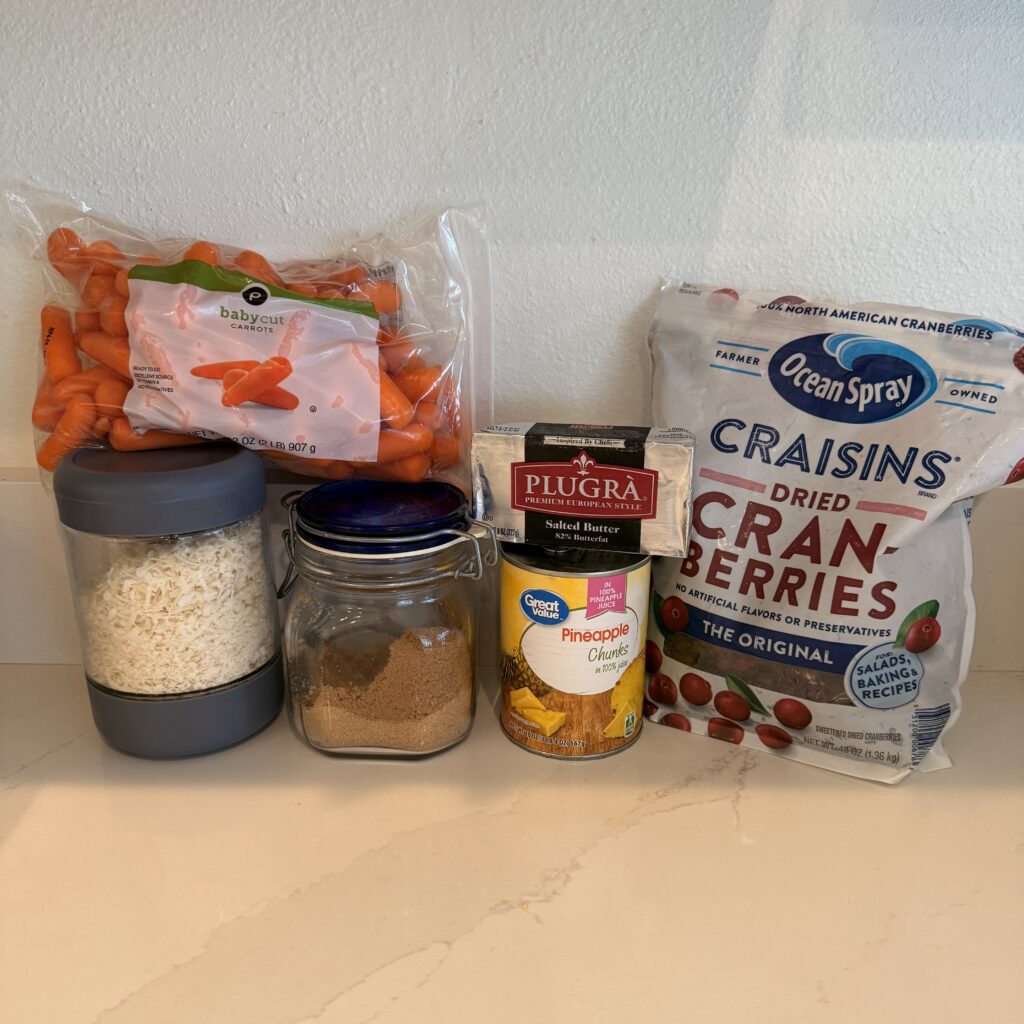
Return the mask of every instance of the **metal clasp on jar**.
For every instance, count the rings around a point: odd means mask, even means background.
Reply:
[[[469,529],[461,530],[451,528],[411,535],[403,540],[410,543],[415,542],[422,545],[419,549],[403,553],[408,556],[427,553],[434,548],[442,545],[430,545],[431,541],[447,538],[461,539],[473,545],[474,553],[468,563],[455,567],[452,571],[439,574],[438,578],[446,576],[476,580],[482,579],[485,566],[494,567],[498,563],[499,549],[496,533],[489,524],[470,519]],[[282,599],[292,590],[297,578],[295,544],[297,535],[296,508],[299,500],[305,492],[299,490],[288,493],[282,497],[281,504],[288,514],[288,527],[281,532],[289,562],[285,578],[277,590],[277,598]],[[322,536],[327,540],[348,541],[355,543],[366,543],[366,538],[319,531],[307,525],[303,528],[310,534]],[[375,585],[379,589],[400,588],[408,584],[404,581],[386,582],[378,581]],[[481,540],[490,541],[487,550],[482,546]]]

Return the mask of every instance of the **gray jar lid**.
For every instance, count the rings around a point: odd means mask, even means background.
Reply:
[[[260,510],[267,501],[263,462],[255,452],[232,445],[219,443],[202,446],[129,453],[105,449],[79,449],[66,456],[56,467],[53,484],[60,520],[66,527],[90,534],[143,537],[196,532],[232,524]]]

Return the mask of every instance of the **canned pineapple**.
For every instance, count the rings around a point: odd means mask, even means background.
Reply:
[[[579,759],[605,756],[629,746],[639,735],[642,723],[644,656],[650,580],[650,557],[604,551],[556,550],[508,543],[502,548],[501,611],[502,724],[510,740],[530,750],[553,757]]]

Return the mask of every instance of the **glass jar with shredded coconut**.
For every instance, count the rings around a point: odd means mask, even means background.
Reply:
[[[263,514],[266,494],[262,465],[255,454],[223,444],[203,447],[132,454],[83,449],[71,454],[58,468],[54,481],[81,637],[83,662],[96,724],[111,745],[144,756],[186,756],[233,745],[267,725],[280,710],[283,691],[276,599]]]

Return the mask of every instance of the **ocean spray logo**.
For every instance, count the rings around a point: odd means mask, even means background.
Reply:
[[[814,416],[838,422],[859,423],[881,422],[901,416],[927,401],[937,389],[937,378],[929,364],[913,351],[895,343],[854,333],[812,335],[789,342],[775,353],[769,365],[769,378],[777,393],[793,406]]]
[[[520,598],[520,606],[525,615],[535,622],[542,624],[557,624],[566,620],[569,615],[569,608],[567,602],[557,594],[543,589],[531,589],[523,592]]]

